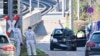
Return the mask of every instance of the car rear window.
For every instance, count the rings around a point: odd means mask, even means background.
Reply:
[[[90,39],[91,41],[95,41],[98,42],[99,41],[100,43],[100,33],[96,33],[92,35]]]
[[[0,43],[8,43],[8,40],[6,36],[0,36]]]

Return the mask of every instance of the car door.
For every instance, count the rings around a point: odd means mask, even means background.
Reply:
[[[80,30],[78,31],[77,31],[76,35],[76,39],[77,47],[84,47],[86,43],[87,39],[86,41],[86,37],[85,30]]]

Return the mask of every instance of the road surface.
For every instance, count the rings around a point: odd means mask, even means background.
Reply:
[[[54,51],[50,51],[49,46],[50,41],[49,43],[50,38],[50,34],[46,36],[44,36],[44,38],[39,41],[38,39],[38,46],[37,44],[38,48],[39,48],[43,50],[48,54],[50,55],[48,56],[84,56],[84,47],[77,48],[77,51],[69,51],[65,50],[55,49]]]
[[[56,14],[48,14],[43,16],[42,19],[43,21],[39,24],[37,28],[36,27],[37,31],[36,32],[38,36],[37,39],[37,44],[38,42],[37,47],[40,48],[42,50],[43,50],[48,54],[50,55],[48,56],[85,56],[85,47],[79,47],[78,46],[77,51],[69,51],[65,50],[55,49],[54,51],[50,51],[49,47],[50,43],[50,35],[54,28],[59,27],[61,27],[61,23],[63,27],[66,25],[66,19],[62,18],[62,16],[63,15],[59,14],[54,13]],[[60,23],[59,21],[60,19]],[[99,54],[98,56],[100,56]],[[93,56],[93,55],[92,54],[92,56]]]

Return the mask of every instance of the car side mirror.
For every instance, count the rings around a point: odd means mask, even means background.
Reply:
[[[53,34],[50,35],[53,36]]]

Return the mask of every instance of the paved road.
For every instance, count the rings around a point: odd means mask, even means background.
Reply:
[[[78,48],[77,47],[77,51],[69,51],[65,50],[55,49],[54,51],[50,51],[49,46],[50,35],[46,35],[48,36],[44,36],[43,40],[42,38],[41,41],[38,41],[38,48],[42,49],[43,50],[48,54],[51,56],[70,56],[68,55],[73,56],[84,56],[84,47]]]
[[[49,47],[50,41],[49,42],[50,38],[50,34],[49,34],[45,36],[40,40],[36,40],[38,41],[38,43],[37,47],[43,50],[48,54],[50,55],[48,56],[85,56],[85,47],[79,47],[78,46],[77,51],[69,51],[65,50],[55,49],[54,51],[50,51]],[[93,56],[100,56],[100,55],[90,55]]]
[[[63,50],[55,49],[54,51],[50,51],[49,47],[50,41],[50,35],[54,28],[62,26],[61,25],[61,23],[64,27],[66,24],[65,25],[66,21],[63,17],[62,19],[62,15],[54,14],[46,14],[48,15],[44,15],[42,18],[43,21],[42,21],[36,29],[38,30],[35,32],[39,34],[36,34],[40,36],[36,38],[38,39],[37,40],[38,44],[37,47],[43,50],[48,54],[51,56],[85,56],[84,49],[85,51],[84,47],[77,48],[77,51],[71,51]],[[59,19],[61,21],[59,24]],[[99,56],[100,56],[100,55],[99,54]]]

